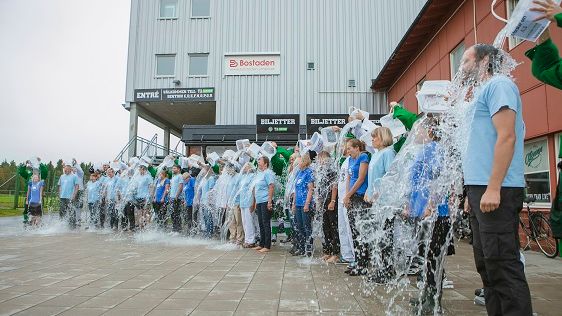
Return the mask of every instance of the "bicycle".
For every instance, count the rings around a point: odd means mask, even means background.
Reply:
[[[528,227],[523,221],[520,214],[519,219],[520,225],[527,237],[526,245],[521,249],[526,250],[531,249],[531,241],[535,242],[546,257],[550,258],[554,258],[559,254],[558,244],[558,240],[554,238],[549,221],[546,218],[540,211],[535,210],[531,210],[530,205],[537,200],[533,197],[526,197],[524,201],[526,205],[528,214]]]

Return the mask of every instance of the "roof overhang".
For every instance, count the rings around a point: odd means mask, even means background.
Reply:
[[[406,70],[422,50],[433,39],[433,35],[444,25],[451,15],[465,1],[455,0],[428,0],[399,43],[376,78],[372,82],[371,89],[377,91],[387,91]]]

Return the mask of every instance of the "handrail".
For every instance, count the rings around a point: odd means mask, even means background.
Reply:
[[[146,145],[146,147],[143,146],[143,148],[139,156],[143,156],[149,154],[150,154],[150,149],[154,148],[154,154],[149,156],[153,157],[157,156],[157,150],[161,150],[167,153],[177,156],[184,156],[184,154],[176,150],[177,146],[176,145],[176,149],[172,150],[164,146],[157,143],[157,133],[149,140],[139,136],[132,138],[129,141],[117,156],[115,160],[121,160],[123,156],[127,151],[133,142],[139,142],[143,145]]]
[[[7,184],[9,182],[17,176],[17,175],[18,174],[14,175],[4,183],[1,185],[0,184],[0,188]]]

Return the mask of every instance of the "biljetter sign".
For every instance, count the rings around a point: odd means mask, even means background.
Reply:
[[[292,134],[299,135],[300,120],[298,114],[277,114],[273,115],[258,114],[256,117],[256,134]]]
[[[331,126],[335,126],[344,127],[347,123],[349,115],[347,114],[307,114],[306,118],[307,124],[306,122],[307,128],[307,133],[309,137],[315,132],[319,132],[323,128]]]

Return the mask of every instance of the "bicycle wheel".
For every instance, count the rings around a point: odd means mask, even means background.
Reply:
[[[534,227],[535,235],[535,240],[542,252],[549,258],[554,258],[558,255],[559,249],[558,250],[557,240],[553,236],[550,224],[543,215],[536,215],[531,222]]]

